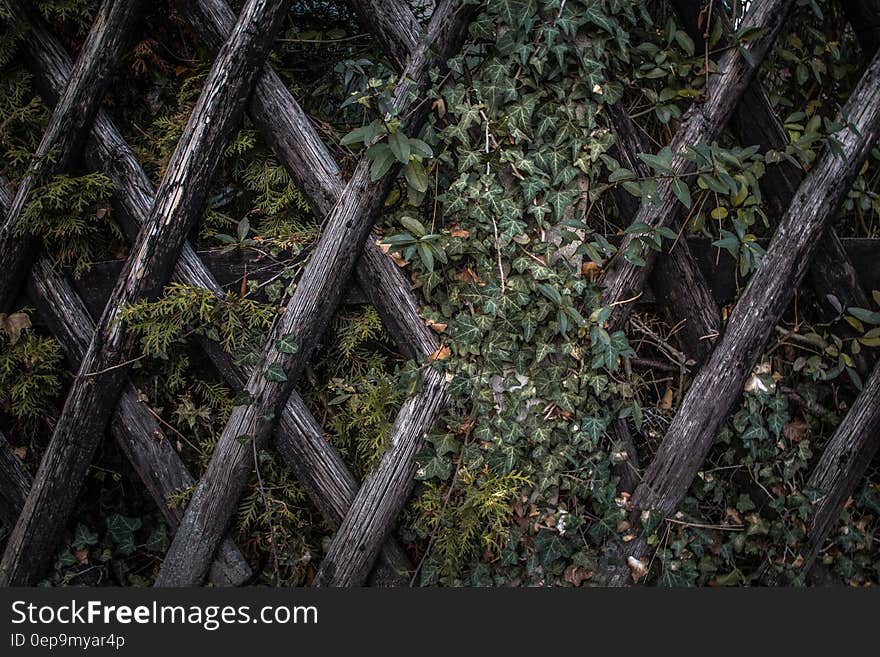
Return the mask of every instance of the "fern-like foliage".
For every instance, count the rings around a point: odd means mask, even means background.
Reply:
[[[248,346],[258,344],[261,337],[268,328],[276,312],[275,308],[252,299],[229,295],[221,299],[207,289],[175,283],[168,287],[161,298],[153,302],[143,301],[130,305],[123,311],[122,318],[130,332],[139,338],[143,354],[162,358],[167,357],[170,346],[183,343],[192,335],[203,335],[220,343],[229,354],[240,353]]]
[[[113,219],[109,203],[113,186],[109,178],[103,173],[90,173],[80,176],[58,175],[32,191],[16,229],[17,234],[30,234],[42,238],[45,247],[61,265],[72,268],[76,276],[90,268],[91,263],[114,252],[114,246],[121,245],[123,234]]]
[[[451,487],[434,482],[428,482],[412,507],[415,519],[413,527],[423,538],[432,538],[427,570],[423,570],[422,577],[430,580],[437,574],[447,583],[451,584],[462,569],[462,565],[486,552],[497,558],[508,539],[510,530],[511,504],[519,493],[532,485],[527,477],[516,471],[499,476],[488,469],[476,473],[462,467]]]
[[[41,336],[32,330],[28,319],[16,328],[10,319],[28,317],[23,313],[17,313],[11,316],[0,315],[0,385],[0,408],[16,422],[19,429],[31,433],[42,419],[54,414],[56,399],[60,389],[62,356],[59,345],[54,339]]]

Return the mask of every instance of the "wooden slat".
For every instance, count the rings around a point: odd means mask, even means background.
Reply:
[[[285,462],[294,472],[329,525],[338,527],[357,490],[357,482],[338,454],[326,440],[318,423],[295,392],[288,398],[276,436],[276,446]],[[86,160],[89,166],[106,172],[114,185],[113,203],[116,214],[128,236],[136,240],[140,225],[147,220],[156,192],[131,149],[107,115],[102,110],[98,115],[86,145]],[[63,87],[72,65],[62,46],[40,24],[34,21],[29,30],[29,39],[23,44],[28,54],[28,61],[41,94],[50,105]],[[175,281],[209,290],[217,295],[224,295],[223,289],[190,246],[185,244],[174,273]],[[230,386],[239,391],[250,374],[251,370],[235,362],[215,342],[200,337],[201,347]],[[384,584],[406,582],[397,574],[407,572],[411,565],[399,545],[391,540],[382,554],[382,562],[373,574],[373,581]],[[99,317],[114,282],[108,281],[99,300],[87,296],[87,304],[100,304],[91,314]],[[115,275],[123,268],[119,262]],[[87,285],[80,285],[81,292]]]
[[[642,510],[669,517],[681,502],[713,443],[718,430],[742,392],[742,386],[804,276],[818,245],[880,132],[880,56],[876,56],[843,110],[852,127],[839,134],[844,156],[826,150],[802,183],[767,250],[766,265],[753,276],[730,317],[725,333],[709,360],[692,384],[632,499],[635,510],[633,520],[637,524]],[[644,559],[650,550],[643,536],[626,544],[626,558]],[[626,564],[619,562],[610,582],[621,585],[629,581]]]
[[[0,229],[0,262],[4,263],[0,276],[0,311],[7,311],[21,287],[36,251],[38,240],[29,234],[18,235],[22,214],[32,189],[55,174],[66,172],[80,152],[88,128],[99,109],[104,90],[119,63],[145,5],[144,0],[103,0],[68,82],[53,112],[45,132],[32,158],[26,173],[18,185]],[[27,14],[17,1],[4,0],[1,6],[8,20],[18,23],[27,23]]]
[[[839,307],[869,307],[869,298],[860,284],[855,268],[835,231],[831,226],[821,242],[808,274],[808,280],[820,304],[824,319],[830,320],[837,315]],[[770,150],[783,151],[790,140],[784,128],[774,113],[769,99],[762,86],[760,79],[755,79],[745,91],[732,117],[732,124],[743,146],[760,145],[762,153]],[[773,214],[783,216],[804,177],[804,172],[786,159],[769,167],[762,182],[763,196]],[[699,48],[705,47],[704,30],[699,27],[697,17],[703,9],[710,9],[703,0],[673,0],[673,5],[685,25],[687,31]],[[721,22],[723,33],[726,37],[734,31],[721,5],[712,5],[712,20]],[[872,352],[867,350],[854,358],[857,369],[863,376],[868,374],[873,363]],[[851,337],[852,332],[845,324],[838,328]]]
[[[0,569],[0,585],[31,584],[37,579],[54,550],[121,390],[126,372],[129,347],[120,313],[129,303],[157,296],[171,275],[188,233],[201,214],[214,170],[243,116],[245,105],[285,13],[287,0],[248,0],[230,39],[212,66],[203,90],[171,158],[148,219],[144,225],[124,271],[99,322],[42,461],[24,508],[8,541]]]
[[[253,441],[258,447],[264,443],[272,429],[272,419],[279,405],[285,400],[314,350],[318,337],[325,329],[340,299],[342,287],[351,272],[372,224],[381,208],[396,170],[392,171],[376,184],[370,180],[368,159],[364,155],[326,222],[321,236],[285,311],[274,327],[261,360],[260,370],[248,382],[246,389],[253,401],[248,406],[236,406],[217,444],[214,455],[198,487],[163,565],[157,585],[199,584],[203,579],[206,565],[253,467]],[[413,96],[418,98],[428,79],[428,71],[435,62],[431,57],[432,47],[441,60],[457,49],[463,39],[448,3],[443,3],[431,20],[428,38],[414,54],[395,91],[393,106],[405,121],[404,129],[417,132],[426,114],[424,104],[413,105]],[[279,349],[282,339],[296,345],[296,353],[287,353]],[[268,376],[270,367],[284,372],[286,380],[279,381],[277,376]]]
[[[717,139],[773,43],[794,3],[793,0],[766,0],[755,5],[744,19],[742,28],[756,27],[764,29],[760,36],[740,48],[727,50],[718,63],[718,73],[710,78],[705,91],[706,100],[694,104],[689,110],[669,146],[673,154],[672,167],[675,175],[658,180],[658,199],[656,203],[644,203],[633,221],[655,227],[670,226],[681,210],[681,204],[672,190],[672,182],[693,171],[695,164],[682,155],[686,148],[701,143],[709,143]],[[633,301],[641,294],[656,257],[656,252],[643,246],[640,255],[647,265],[637,266],[625,259],[622,254],[634,240],[635,236],[629,235],[624,238],[620,252],[612,260],[603,276],[603,302],[608,305],[615,304],[607,328],[614,330],[623,328]],[[748,49],[748,57],[742,50]]]

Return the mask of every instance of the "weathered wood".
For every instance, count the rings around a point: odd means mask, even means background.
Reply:
[[[806,485],[807,489],[817,491],[820,496],[814,503],[801,568],[805,573],[815,566],[817,557],[831,530],[839,522],[841,510],[861,479],[880,447],[880,366],[876,366],[873,373],[824,450]]]
[[[794,3],[790,0],[767,0],[755,5],[745,17],[742,28],[757,27],[765,29],[761,35],[740,48],[728,50],[719,61],[717,75],[711,77],[705,91],[707,98],[702,102],[697,102],[690,108],[669,146],[673,154],[672,167],[675,177],[664,177],[658,181],[658,199],[656,204],[643,204],[633,221],[654,227],[669,226],[678,215],[681,205],[672,190],[672,180],[692,172],[695,164],[682,155],[687,147],[716,139],[732,114],[742,94],[750,83],[774,41]],[[622,329],[633,302],[641,293],[655,261],[656,253],[649,248],[642,248],[641,255],[646,264],[640,267],[626,260],[622,254],[636,237],[627,234],[621,246],[621,252],[612,259],[603,275],[603,302],[614,307],[607,326],[612,329]],[[743,54],[743,49],[748,50],[749,56]]]
[[[436,415],[448,402],[447,387],[444,372],[432,369],[426,369],[422,392],[406,399],[395,421],[391,443],[375,470],[366,477],[349,511],[335,535],[327,552],[324,556],[314,582],[314,586],[359,586],[363,584],[385,538],[393,527],[415,483],[416,466],[414,460],[424,444],[425,433],[434,423]]]
[[[856,270],[833,227],[829,227],[828,233],[822,240],[808,274],[808,280],[819,302],[824,319],[829,321],[837,315],[840,307],[868,307],[869,299],[859,280]],[[783,151],[789,141],[787,133],[777,117],[759,79],[755,79],[745,91],[732,117],[732,124],[743,145],[759,145],[764,153],[770,150]],[[803,179],[804,172],[786,159],[779,163],[768,167],[762,185],[764,198],[776,216],[783,216]],[[673,0],[673,6],[699,49],[705,47],[705,27],[699,28],[697,17],[704,9],[709,12],[705,0]],[[865,349],[854,359],[857,368],[862,375],[869,374],[874,358],[873,350]],[[728,36],[734,31],[722,7],[716,4],[713,8],[712,19],[721,22],[723,34]],[[880,42],[876,41],[872,44],[875,50]],[[845,327],[841,328],[848,333],[853,333]]]
[[[870,56],[874,54],[880,45],[880,0],[842,0],[842,4],[846,12],[855,33],[865,53]]]
[[[688,249],[708,287],[711,298],[717,307],[735,302],[743,283],[737,274],[738,264],[727,252],[712,246],[712,240],[700,237],[687,238]],[[260,277],[267,277],[279,273],[285,265],[267,263],[260,254],[224,253],[220,250],[207,250],[194,253],[207,270],[215,282],[210,285],[201,285],[207,289],[237,291],[243,275],[253,276],[258,268]],[[126,261],[120,259],[94,263],[74,281],[74,286],[91,314],[100,314]],[[856,271],[861,286],[865,289],[880,289],[880,267],[875,266],[880,256],[880,239],[862,238],[843,238],[841,242]],[[387,271],[384,267],[361,284],[359,275],[356,280],[349,280],[343,294],[342,304],[355,306],[373,302],[372,297],[376,292],[377,280],[385,276]],[[408,319],[407,326],[413,326],[412,337],[399,341],[398,345],[407,356],[414,358],[426,352],[434,342],[425,337],[425,333]],[[654,290],[655,280],[653,274],[641,297],[634,303],[638,306],[666,306],[668,297],[664,292]],[[382,282],[379,291],[387,290],[393,285],[403,285],[401,296],[413,298],[409,283],[402,276],[394,276],[392,280]],[[770,240],[760,239],[756,242],[765,249]],[[175,281],[186,282],[180,273],[175,272]],[[364,262],[363,256],[358,267],[358,274],[362,274]],[[608,241],[615,245],[619,242],[612,237]],[[413,314],[419,309],[413,300]]]
[[[632,499],[635,523],[643,510],[668,517],[681,502],[713,443],[717,431],[741,394],[743,385],[776,325],[805,275],[812,257],[864,160],[880,133],[880,56],[876,56],[842,111],[854,127],[840,133],[843,157],[826,150],[808,174],[782,220],[768,249],[764,265],[751,279],[730,317],[724,334],[709,360],[692,384]],[[626,544],[626,556],[641,560],[650,552],[643,536]],[[618,564],[618,570],[611,582],[619,585],[629,581],[623,564]]]
[[[245,111],[245,105],[288,6],[286,0],[248,0],[229,40],[212,67],[204,87],[168,165],[147,222],[142,229],[126,267],[99,322],[79,372],[74,381],[22,513],[8,541],[0,569],[0,584],[26,584],[35,581],[54,549],[119,394],[127,368],[128,344],[120,313],[128,303],[157,296],[169,279],[189,231],[202,212],[214,170]]]
[[[334,527],[338,526],[355,496],[358,485],[340,457],[324,438],[320,427],[297,394],[293,393],[288,399],[276,437],[276,446],[287,464],[294,472],[328,523]],[[97,117],[86,145],[86,160],[91,167],[105,170],[114,184],[113,202],[116,214],[128,236],[136,240],[140,225],[147,221],[156,192],[131,149],[102,110]],[[34,23],[30,28],[30,38],[25,45],[29,56],[28,60],[41,93],[48,103],[53,103],[71,70],[71,62],[63,48],[40,24]],[[174,281],[203,288],[221,297],[224,291],[189,245],[185,245],[174,273]],[[401,547],[390,540],[382,554],[382,562],[373,575],[373,582],[384,584],[403,584],[409,580],[400,573],[407,573],[411,566]],[[233,388],[240,389],[250,375],[250,370],[235,363],[217,344],[202,338],[201,345],[219,371]],[[98,316],[112,288],[112,282],[101,299]]]
[[[175,492],[192,486],[195,481],[160,427],[157,420],[138,399],[137,390],[127,381],[111,419],[111,432],[122,451],[126,456],[172,530],[176,528],[183,514],[181,509],[170,506],[168,501]],[[72,366],[77,368],[88,347],[90,339],[94,332],[94,324],[83,305],[62,275],[54,270],[52,262],[44,256],[39,256],[33,267],[29,286],[40,313],[46,320]],[[215,585],[238,586],[250,579],[252,571],[232,540],[226,536],[211,568],[210,581]]]
[[[254,124],[319,214],[324,218],[331,212],[345,185],[339,167],[318,135],[317,130],[272,68],[267,64],[257,84],[249,108],[249,113]],[[357,277],[369,295],[384,323],[401,350],[409,357],[417,356],[431,336],[418,314],[418,304],[412,292],[412,286],[388,257],[368,238],[365,243],[364,253],[356,266]],[[219,48],[234,23],[235,15],[224,0],[197,0],[193,2],[178,2],[179,9],[206,45],[214,49]],[[385,10],[377,14],[370,25],[393,37],[397,43],[397,51],[412,44],[405,27],[413,18],[388,22],[390,17],[405,14],[407,10],[388,2]],[[372,0],[356,0],[355,5],[372,4]]]
[[[36,186],[53,175],[67,171],[80,152],[86,133],[85,128],[91,123],[99,109],[104,90],[119,62],[145,5],[144,0],[104,0],[101,5],[75,64],[68,84],[61,95],[44,134],[31,160],[27,171],[19,182],[10,206],[0,227],[0,262],[4,263],[0,276],[0,311],[8,310],[24,280],[37,249],[39,240],[30,234],[20,234],[20,220],[30,193]],[[4,0],[1,6],[8,19],[17,23],[28,23],[27,14],[20,4],[12,0]]]
[[[32,482],[32,478],[26,470],[4,435],[0,431],[0,520],[8,529],[13,527],[23,506]]]
[[[352,270],[396,172],[392,171],[376,184],[370,181],[368,160],[364,155],[326,222],[321,236],[286,309],[273,328],[259,368],[245,388],[252,400],[250,404],[235,407],[215,449],[215,453],[189,505],[183,522],[172,544],[157,582],[159,586],[197,584],[203,579],[205,568],[253,467],[253,447],[242,442],[255,441],[258,447],[264,444],[273,427],[272,419],[279,405],[284,402],[315,348],[318,337],[325,329],[340,299],[342,285]],[[395,91],[393,105],[399,116],[406,117],[405,130],[417,132],[426,112],[424,104],[413,105],[427,81],[429,68],[435,62],[430,55],[430,47],[436,48],[439,57],[444,58],[459,47],[463,37],[450,3],[443,3],[429,24],[428,37],[413,55]],[[282,340],[296,345],[295,354],[292,349],[279,350]],[[268,376],[270,367],[284,372],[285,377]]]
[[[136,391],[128,382],[111,421],[111,432],[172,529],[176,528],[183,511],[169,507],[168,501],[174,492],[192,486],[195,481],[160,428],[156,419],[137,399]],[[61,346],[70,365],[77,370],[94,332],[94,324],[81,301],[62,275],[54,269],[51,261],[44,255],[39,255],[33,266],[28,287],[42,317]],[[13,527],[24,505],[32,480],[0,434],[0,515],[9,527]],[[232,541],[225,538],[209,573],[209,582],[219,586],[239,586],[251,578],[252,571]],[[5,212],[11,200],[5,181],[0,181],[0,208]],[[100,314],[100,307],[93,315]]]
[[[721,317],[704,274],[699,268],[690,250],[687,240],[678,240],[669,251],[659,256],[649,279],[650,284],[671,319],[672,326],[681,326],[677,334],[686,354],[699,365],[710,355],[714,342],[721,330]],[[652,171],[636,156],[650,151],[623,107],[618,104],[608,108],[609,115],[616,134],[616,141],[612,154],[621,164],[641,177],[651,177]],[[620,186],[614,189],[615,200],[622,217],[635,217],[639,210],[639,201]]]
[[[405,3],[394,0],[350,0],[349,4],[356,10],[360,18],[374,36],[378,38],[384,48],[395,61],[399,69],[404,68],[410,55],[416,49],[421,33],[421,27],[410,9]]]

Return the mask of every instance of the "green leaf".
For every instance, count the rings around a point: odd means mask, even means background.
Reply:
[[[434,271],[434,259],[433,254],[429,245],[423,242],[418,243],[418,248],[423,264],[428,271]]]
[[[412,153],[425,158],[433,158],[433,152],[430,146],[422,140],[417,138],[409,138],[409,146]]]
[[[296,354],[299,350],[299,345],[296,343],[292,334],[287,334],[276,342],[276,347],[279,352],[286,354]]]
[[[679,200],[686,208],[690,209],[692,204],[691,196],[688,185],[680,178],[677,178],[672,181],[671,187],[673,192]]]
[[[427,192],[428,186],[428,178],[423,164],[415,160],[411,160],[406,166],[404,171],[407,182],[412,188],[421,193]]]
[[[871,311],[866,309],[855,307],[848,308],[848,312],[859,320],[872,325],[880,325],[880,312]]]
[[[388,143],[391,151],[396,158],[401,164],[405,164],[409,163],[411,150],[409,139],[400,129],[395,132],[390,134],[388,139]]]
[[[413,234],[419,237],[424,237],[427,233],[427,231],[423,224],[417,220],[407,215],[403,215],[400,219],[401,224]]]
[[[388,144],[380,143],[372,146],[367,150],[366,155],[371,160],[370,174],[371,180],[375,182],[381,179],[390,170],[391,166],[395,163],[396,159]]]
[[[272,363],[266,370],[265,377],[268,381],[277,382],[283,382],[287,381],[287,377],[281,365],[277,363]]]
[[[136,550],[136,545],[134,539],[134,533],[143,526],[140,518],[123,516],[117,512],[108,517],[106,522],[108,533],[111,539],[116,545],[120,553],[127,555],[131,554]]]
[[[364,143],[366,138],[367,130],[367,126],[362,126],[357,128],[356,128],[344,136],[340,141],[340,145],[350,145],[360,143]]]
[[[562,300],[561,295],[555,287],[545,283],[537,284],[537,289],[547,298],[556,304],[561,306]]]
[[[636,177],[636,174],[632,171],[626,168],[620,167],[611,173],[608,178],[609,182],[614,183],[619,181],[628,180]]]

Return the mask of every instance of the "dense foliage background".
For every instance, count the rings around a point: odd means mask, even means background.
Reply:
[[[655,151],[643,159],[661,177],[670,155],[663,151],[722,51],[714,34],[707,49],[696,48],[663,0],[496,0],[484,4],[465,47],[428,98],[432,109],[429,127],[374,155],[377,175],[405,150],[407,162],[376,232],[425,302],[423,316],[445,344],[434,356],[452,376],[453,401],[419,459],[418,484],[397,530],[417,569],[412,582],[423,585],[589,585],[609,545],[631,538],[618,487],[622,450],[608,429],[615,418],[629,418],[643,463],[649,461],[693,374],[662,307],[639,305],[625,332],[606,332],[597,279],[616,236],[628,230],[666,251],[679,235],[643,232],[619,212],[612,193],[620,187],[650,203],[657,180],[637,177],[608,154],[616,139],[606,107],[621,101]],[[880,344],[880,315],[875,308],[842,310],[836,318],[820,317],[807,289],[791,307],[677,516],[650,538],[657,550],[648,581],[661,585],[748,585],[796,563],[814,492],[804,487],[812,466],[861,386],[850,355]],[[200,249],[260,257],[274,265],[271,276],[252,269],[222,300],[182,285],[169,286],[161,300],[129,307],[126,317],[142,346],[134,377],[140,393],[195,474],[205,466],[236,397],[195,346],[194,337],[207,334],[240,360],[253,357],[319,232],[318,220],[282,165],[245,120],[214,182],[214,192],[193,240]],[[771,235],[779,219],[761,198],[762,175],[785,160],[807,169],[840,127],[835,118],[867,62],[836,0],[801,0],[760,75],[791,140],[785,151],[762,154],[728,135],[704,147],[709,156],[692,191],[681,191],[686,232],[715,241],[718,268],[735,259],[739,286],[763,263],[761,240]],[[271,60],[345,168],[353,165],[395,79],[394,67],[343,2],[294,2]],[[355,474],[363,477],[380,457],[398,407],[417,377],[368,304],[341,307],[319,357],[297,389]],[[155,2],[104,103],[154,181],[158,182],[212,61],[170,2]],[[65,548],[59,552],[50,584],[150,584],[170,540],[164,522],[114,444],[107,441],[93,467]],[[236,517],[235,536],[264,583],[308,584],[332,533],[272,449],[259,454],[259,472]],[[58,346],[24,296],[17,313],[0,323],[0,424],[25,466],[35,470],[71,375]],[[84,170],[47,181],[32,196],[24,222],[71,277],[86,282],[97,262],[125,257],[127,245],[111,210],[112,184],[101,172]],[[0,45],[0,171],[12,185],[20,178],[50,116],[16,47],[24,35],[4,22]],[[877,583],[880,473],[874,468],[848,503],[820,558],[834,577],[856,586]],[[879,237],[880,150],[873,149],[835,225],[840,236]],[[80,46],[97,8],[94,0],[41,0],[39,11],[72,53]],[[844,323],[855,329],[845,341],[834,333]],[[185,504],[191,490],[181,490],[168,504]],[[431,3],[417,2],[416,13],[428,15]],[[744,6],[732,3],[734,23]]]

